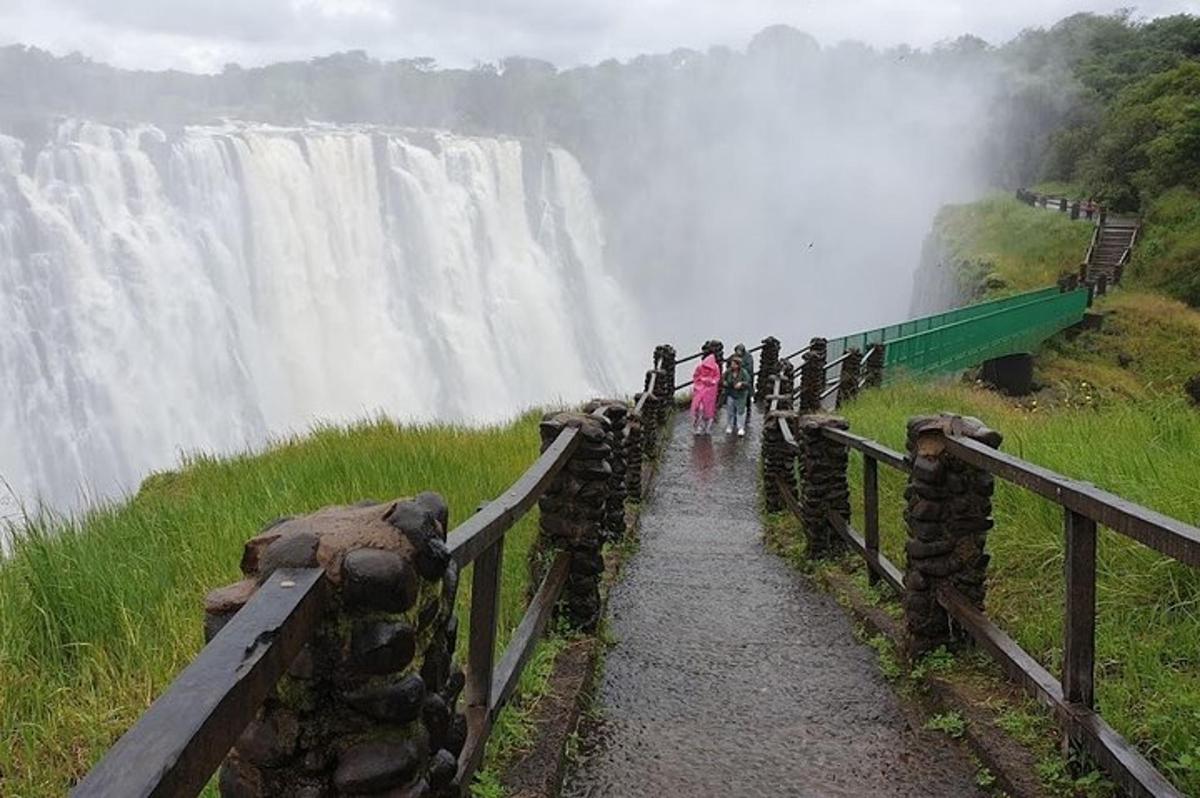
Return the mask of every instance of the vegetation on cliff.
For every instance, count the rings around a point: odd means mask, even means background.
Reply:
[[[214,587],[238,580],[241,544],[272,518],[372,498],[380,501],[432,489],[447,497],[453,526],[508,488],[533,462],[538,452],[537,417],[531,415],[505,426],[474,430],[443,426],[404,427],[382,420],[346,427],[324,427],[306,437],[282,441],[265,452],[230,458],[192,457],[176,472],[154,475],[129,502],[94,511],[78,521],[35,520],[15,539],[10,557],[0,563],[0,794],[25,796],[60,795],[128,728],[202,646],[201,596]],[[502,642],[519,621],[526,602],[529,577],[528,553],[537,533],[536,510],[520,522],[506,538],[501,611]],[[470,578],[463,578],[459,592],[460,648],[467,637]]]

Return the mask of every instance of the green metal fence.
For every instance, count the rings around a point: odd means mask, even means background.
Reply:
[[[885,374],[894,379],[898,370],[914,373],[946,372],[968,367],[998,356],[1031,350],[1047,338],[1082,320],[1088,299],[1087,289],[1081,289],[1063,293],[1055,286],[976,304],[834,339],[828,341],[828,360],[834,360],[853,346],[865,352],[875,343],[885,343]]]
[[[1046,339],[1081,321],[1087,308],[1088,294],[1086,288],[1058,294],[1057,288],[1053,294],[1038,297],[1023,303],[1009,305],[925,331],[915,333],[886,342],[885,357],[885,374],[894,379],[899,370],[910,373],[930,373],[955,371],[1004,355],[1032,351]]]

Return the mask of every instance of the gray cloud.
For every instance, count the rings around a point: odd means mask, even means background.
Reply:
[[[106,0],[0,0],[0,42],[33,44],[60,53],[76,51],[120,66],[214,71],[230,60],[249,65],[313,56],[346,49],[364,49],[381,58],[432,56],[446,65],[468,65],[516,54],[545,58],[563,66],[685,47],[702,49],[714,44],[739,46],[765,25],[782,22],[806,30],[826,45],[853,38],[879,47],[907,43],[922,47],[969,32],[996,43],[1012,37],[1025,27],[1045,26],[1078,11],[1110,12],[1128,4],[1126,0],[1011,0],[1003,3],[957,0],[726,0],[413,0]],[[1200,11],[1200,0],[1144,0],[1136,10],[1143,17]]]

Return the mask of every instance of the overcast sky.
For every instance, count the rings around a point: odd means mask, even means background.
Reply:
[[[1107,12],[1133,4],[1128,0],[749,0],[0,0],[0,43],[31,43],[61,55],[76,50],[98,60],[130,67],[216,71],[229,62],[253,65],[361,48],[380,58],[432,56],[445,65],[466,66],[515,54],[545,58],[563,66],[687,47],[702,49],[715,43],[741,47],[755,31],[775,22],[793,25],[830,44],[850,38],[885,46],[904,42],[920,47],[970,32],[997,44],[1027,27],[1044,26],[1077,11]],[[1138,16],[1149,17],[1182,12],[1200,13],[1200,0],[1144,0],[1135,4]]]

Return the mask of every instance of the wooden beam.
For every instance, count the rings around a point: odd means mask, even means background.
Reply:
[[[1200,567],[1200,529],[1131,502],[1086,483],[1066,477],[964,437],[946,436],[946,448],[953,456],[1027,489],[1186,564]]]
[[[864,545],[866,557],[874,556],[878,560],[880,545],[878,479],[878,462],[868,454],[864,453],[863,458],[864,534]],[[878,583],[879,577],[878,572],[872,567],[869,571],[868,578],[869,584],[874,585]]]
[[[491,704],[491,691],[499,609],[504,538],[502,537],[475,559],[471,587],[470,634],[468,649],[468,666],[466,675],[465,700],[467,706],[488,708]]]
[[[1070,510],[1065,510],[1065,566],[1066,590],[1064,632],[1064,655],[1062,684],[1065,700],[1090,708],[1094,708],[1094,670],[1096,591],[1096,555],[1097,533],[1095,521]]]
[[[323,569],[278,569],[148,709],[133,728],[129,729],[71,792],[75,798],[164,798],[199,794],[287,668],[319,624],[328,597]]]
[[[881,577],[899,594],[903,595],[903,574],[890,560],[877,552],[872,552],[867,549],[866,542],[850,524],[836,512],[830,510],[827,515],[827,519],[834,528],[857,552],[867,563],[870,571],[876,573]]]
[[[1068,733],[1082,744],[1117,785],[1134,798],[1183,798],[1184,794],[1177,789],[1148,762],[1096,712],[1086,707],[1067,702],[1058,683],[1051,674],[1031,657],[951,585],[943,584],[938,589],[938,601],[954,619],[1000,662],[1010,676],[1042,703],[1053,710]]]
[[[567,427],[511,488],[499,498],[489,503],[473,516],[455,529],[448,537],[447,545],[454,560],[462,567],[472,562],[485,550],[491,546],[534,505],[577,448],[581,439],[579,429]]]
[[[882,463],[905,473],[909,472],[911,468],[904,455],[869,439],[850,432],[829,427],[823,427],[821,431],[824,436],[829,439],[861,452]]]
[[[493,720],[515,690],[522,672],[544,631],[565,585],[569,574],[571,555],[565,551],[559,550],[513,635],[493,675],[489,710]]]

